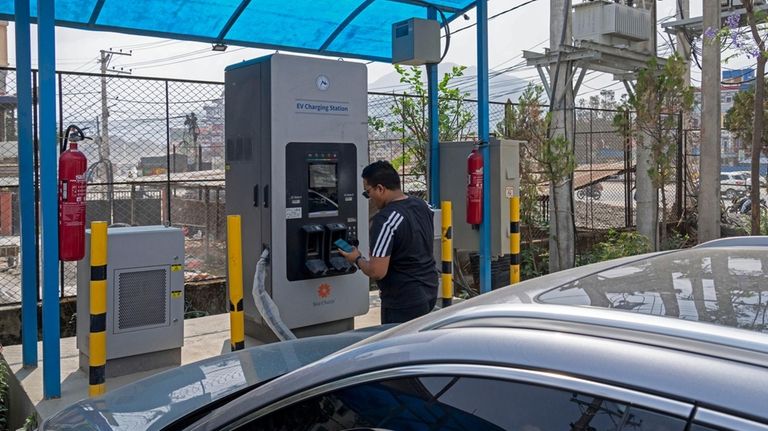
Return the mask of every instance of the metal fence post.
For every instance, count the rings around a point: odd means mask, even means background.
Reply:
[[[170,130],[170,112],[169,89],[169,81],[165,80],[165,103],[166,125],[166,139],[167,171],[166,194],[166,225],[171,227],[171,170],[170,149],[171,145]],[[172,163],[175,169],[175,157]]]
[[[677,140],[677,150],[676,173],[676,194],[677,216],[678,220],[682,219],[684,211],[684,205],[683,172],[683,160],[684,154],[682,138],[683,130],[683,114],[681,111],[678,115]]]

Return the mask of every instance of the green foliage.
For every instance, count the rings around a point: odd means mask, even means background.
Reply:
[[[526,247],[522,247],[520,252],[521,262],[520,268],[521,274],[521,280],[526,280],[548,274],[548,262],[549,256],[547,252],[539,247],[531,246]]]
[[[768,235],[768,212],[765,208],[761,207],[760,212],[761,217],[760,218],[760,224],[759,235]],[[746,233],[751,232],[752,223],[751,219],[745,218],[744,220],[745,226],[744,228]]]
[[[676,52],[666,62],[663,67],[659,66],[655,58],[648,61],[647,66],[639,71],[634,94],[630,95],[626,103],[619,108],[619,112],[614,118],[614,124],[622,134],[632,136],[637,140],[638,144],[650,149],[652,154],[652,165],[648,172],[654,185],[657,189],[668,183],[671,178],[677,150],[677,126],[678,118],[675,114],[691,111],[693,106],[693,89],[684,82],[686,64]],[[634,121],[630,123],[628,112],[634,112]]]
[[[402,93],[407,97],[395,97],[390,114],[397,119],[388,123],[381,119],[369,116],[368,120],[369,126],[378,131],[387,130],[399,134],[404,148],[404,154],[392,163],[398,168],[408,164],[411,174],[418,176],[426,173],[427,159],[427,145],[429,141],[428,90],[423,81],[423,73],[421,68],[415,67],[406,68],[395,64],[395,69],[400,76],[400,82],[407,85],[407,89]],[[438,85],[438,107],[439,111],[438,124],[440,142],[454,141],[463,138],[467,127],[474,117],[466,105],[465,99],[469,94],[457,88],[450,88],[450,82],[464,75],[465,66],[454,66],[450,72],[444,74]]]
[[[539,199],[540,195],[539,188],[544,182],[537,173],[541,170],[535,160],[533,152],[537,150],[529,143],[532,134],[546,135],[546,125],[540,120],[544,115],[539,101],[543,92],[543,88],[530,85],[524,91],[516,105],[508,100],[505,105],[503,120],[496,125],[496,132],[505,138],[524,141],[527,143],[520,148],[520,208],[521,224],[528,226],[538,225],[544,218],[540,212]]]
[[[670,237],[662,245],[662,250],[673,250],[690,247],[696,244],[696,241],[687,234],[681,234],[680,232],[674,231]]]
[[[754,86],[748,90],[739,92],[734,95],[733,107],[728,110],[724,119],[724,127],[731,132],[745,144],[745,150],[750,149],[753,136],[755,105],[754,97]],[[768,145],[768,130],[764,130],[762,140],[763,146]],[[768,115],[768,103],[764,103],[764,110]]]
[[[566,137],[560,136],[551,139],[548,134],[551,123],[551,114],[544,111],[541,104],[541,99],[544,91],[542,87],[529,85],[523,92],[516,105],[508,100],[505,106],[505,115],[503,120],[497,124],[496,132],[506,138],[527,141],[521,149],[520,159],[521,165],[521,221],[525,224],[532,225],[539,217],[538,211],[539,187],[548,183],[557,184],[569,179],[575,168],[575,157],[572,148]]]
[[[595,245],[593,249],[588,253],[579,256],[579,265],[583,265],[629,256],[651,252],[651,244],[649,239],[635,231],[621,232],[610,230],[606,240]]]
[[[38,423],[36,414],[32,414],[26,418],[24,423],[23,426],[23,430],[28,431],[32,431],[37,429],[38,427]]]
[[[658,193],[664,186],[672,181],[677,153],[677,133],[678,115],[693,110],[693,89],[684,81],[686,64],[680,55],[676,53],[667,59],[664,65],[660,66],[655,58],[648,61],[647,66],[639,71],[634,92],[619,109],[619,113],[614,118],[614,125],[623,136],[633,137],[637,145],[650,151],[650,166],[647,171],[655,192],[661,196],[662,209],[662,225],[666,225],[667,206],[666,193]],[[662,244],[666,233],[662,228]],[[630,112],[634,113],[634,121],[631,121]]]

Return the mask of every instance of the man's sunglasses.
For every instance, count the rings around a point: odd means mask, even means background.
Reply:
[[[366,189],[362,192],[362,196],[366,199],[370,199],[369,190],[370,190],[374,187],[370,187]]]

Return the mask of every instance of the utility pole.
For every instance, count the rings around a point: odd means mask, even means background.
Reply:
[[[680,119],[678,131],[678,144],[676,170],[676,192],[677,218],[681,218],[688,206],[688,201],[684,183],[686,185],[684,167],[688,165],[685,162],[686,154],[685,149],[685,145],[687,141],[687,131],[690,127],[690,113],[685,111]],[[690,86],[692,55],[690,41],[684,29],[678,29],[676,36],[677,42],[676,51],[685,62],[685,69],[683,80],[685,86]],[[679,20],[690,18],[690,0],[677,0],[676,11],[676,19]]]
[[[707,40],[706,35],[703,42],[702,77],[702,119],[699,186],[698,201],[698,242],[703,243],[720,237],[720,192],[719,175],[721,159],[720,136],[721,132],[720,81],[721,60],[720,55],[720,44],[715,40]],[[720,1],[704,1],[703,6],[703,28],[707,34],[706,30],[711,28],[717,31],[720,27]]]
[[[108,127],[109,121],[109,113],[107,99],[107,79],[106,74],[108,70],[109,64],[114,55],[118,55],[131,56],[130,52],[115,51],[109,50],[100,50],[101,82],[101,103],[102,109],[100,137],[99,154],[100,160],[107,161],[110,159],[110,151]],[[129,74],[130,72],[121,71],[112,69],[112,72],[120,74]],[[106,180],[105,177],[100,179]]]
[[[692,52],[691,54],[691,45],[685,30],[682,28],[677,31],[676,37],[677,41],[676,51],[686,62],[686,69],[684,79],[686,85],[690,85]],[[690,0],[677,0],[676,15],[677,20],[681,20],[690,18]],[[688,127],[689,123],[688,119],[689,115],[687,113],[683,121],[684,127]]]
[[[575,231],[573,205],[573,181],[571,176],[559,184],[550,183],[550,238],[549,243],[550,259],[549,264],[551,272],[574,267],[575,261]],[[550,99],[552,113],[551,138],[562,137],[569,141],[569,151],[573,151],[574,143],[572,138],[575,126],[574,109],[574,94],[572,78],[573,63],[569,61],[562,61],[558,57],[558,61],[549,67],[551,87]],[[559,57],[564,49],[563,44],[572,44],[571,19],[571,0],[550,0],[550,51],[560,51]]]
[[[99,158],[98,162],[100,166],[96,171],[97,181],[102,184],[106,183],[106,191],[109,204],[109,224],[113,223],[114,219],[114,183],[113,171],[110,156],[110,148],[108,127],[109,117],[109,113],[107,99],[107,78],[106,74],[110,61],[114,55],[121,55],[130,56],[131,52],[125,53],[121,51],[104,50],[100,50],[101,80],[101,101],[102,109],[101,128],[99,131]],[[129,74],[130,72],[121,71],[112,69],[111,71],[115,73]]]
[[[645,132],[638,141],[636,146],[637,160],[635,173],[636,189],[636,224],[639,233],[650,240],[653,251],[658,250],[659,246],[659,193],[655,188],[649,171],[655,168],[651,147],[654,139],[653,135]],[[651,27],[649,31],[650,37],[648,42],[647,49],[651,56],[655,58],[657,54],[656,21],[656,5],[654,1],[649,5],[651,12]],[[649,106],[649,112],[653,112],[655,108]],[[664,186],[659,192],[664,193]]]

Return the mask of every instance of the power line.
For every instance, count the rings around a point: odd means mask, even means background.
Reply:
[[[539,0],[529,0],[525,2],[503,11],[492,16],[487,19],[490,21],[500,16],[518,9],[529,4],[530,4],[535,2]],[[461,28],[452,32],[453,35],[473,27],[477,25],[477,23],[474,23],[467,26]]]
[[[226,54],[226,52],[215,52],[196,57],[183,59],[180,60],[163,63],[152,65],[141,66],[132,68],[137,70],[154,68],[159,67],[171,65],[185,62],[194,61],[210,57],[219,55]],[[234,49],[228,52],[235,52],[246,48],[242,47],[240,48]]]

